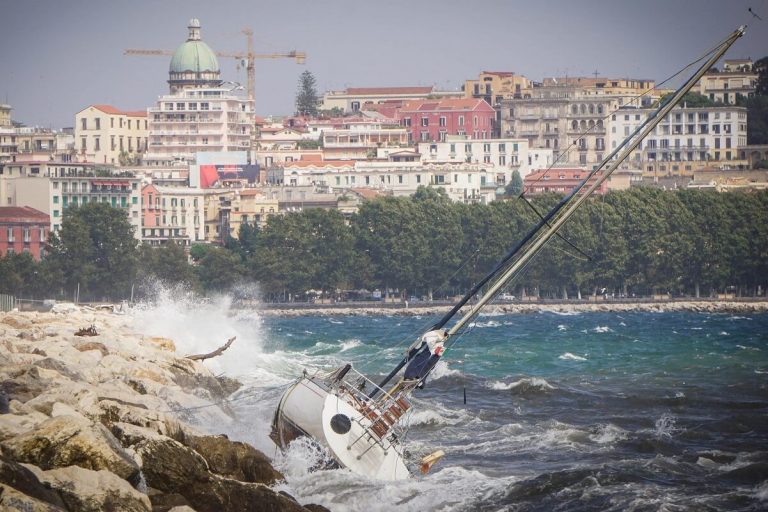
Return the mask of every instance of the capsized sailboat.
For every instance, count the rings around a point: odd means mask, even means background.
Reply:
[[[490,301],[515,278],[573,214],[600,186],[654,128],[682,99],[707,70],[711,68],[734,42],[745,33],[746,27],[742,25],[712,51],[694,75],[680,87],[669,101],[663,103],[577,186],[541,219],[497,264],[492,270],[463,296],[451,310],[412,343],[393,370],[377,384],[347,364],[329,373],[303,374],[284,392],[275,410],[270,437],[283,450],[295,439],[307,436],[327,451],[333,464],[371,478],[386,480],[400,480],[411,476],[410,463],[415,462],[422,472],[428,471],[444,454],[439,450],[416,461],[407,461],[402,442],[409,414],[413,407],[410,398],[415,389],[421,387],[444,353],[447,345],[480,311]],[[477,300],[453,324],[449,324],[475,296]]]

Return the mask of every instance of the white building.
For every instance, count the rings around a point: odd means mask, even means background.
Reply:
[[[747,135],[747,108],[733,106],[719,107],[689,108],[682,105],[673,109],[667,117],[662,120],[622,167],[643,169],[646,174],[691,174],[693,170],[707,166],[736,165],[739,158],[738,147],[746,145]],[[653,110],[649,109],[627,109],[622,109],[611,115],[608,137],[610,151],[615,149],[619,143],[642,123]]]

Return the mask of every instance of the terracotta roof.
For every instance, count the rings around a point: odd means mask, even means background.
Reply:
[[[502,77],[507,77],[514,76],[514,72],[502,71],[482,71],[482,73],[480,74],[494,75]]]
[[[433,90],[433,86],[419,86],[417,87],[365,87],[349,88],[346,90],[347,94],[354,95],[370,95],[403,94],[430,94]]]
[[[329,167],[336,167],[340,168],[345,167],[353,167],[355,162],[348,160],[325,160],[321,161],[305,160],[298,160],[300,161],[285,162],[284,167],[299,167],[303,168],[314,167],[318,168]]]
[[[323,155],[320,153],[311,153],[307,154],[302,154],[300,160],[303,161],[312,161],[316,162],[319,161],[323,161]]]
[[[351,188],[350,190],[357,194],[365,199],[373,199],[382,195],[378,190],[367,188]]]
[[[0,222],[17,221],[39,221],[47,223],[49,222],[49,215],[45,213],[28,206],[17,207],[11,206],[9,207],[0,207]]]
[[[454,110],[468,110],[472,111],[482,109],[493,111],[492,107],[482,99],[468,98],[449,98],[440,100],[419,100],[406,103],[400,110],[401,113],[406,112]]]
[[[147,111],[122,111],[110,105],[92,105],[92,107],[103,112],[108,114],[119,115],[123,115],[135,117],[139,116],[142,117],[147,117]]]

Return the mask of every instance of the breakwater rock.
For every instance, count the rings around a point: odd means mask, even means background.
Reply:
[[[197,425],[228,425],[234,420],[226,408],[216,404],[238,388],[235,381],[213,375],[202,362],[190,360],[176,353],[172,339],[141,336],[132,330],[126,317],[106,312],[71,307],[60,313],[0,313],[0,510],[86,512],[95,511],[288,511],[327,510],[317,505],[303,506],[287,494],[271,488],[284,479],[263,453],[249,445],[201,430]],[[89,336],[75,335],[77,331],[87,332]]]
[[[544,312],[570,313],[581,312],[627,312],[631,311],[650,312],[662,312],[677,311],[719,313],[756,313],[768,311],[768,300],[742,300],[738,301],[718,300],[635,300],[623,302],[619,300],[593,301],[562,301],[547,300],[543,301],[520,301],[491,303],[482,310],[486,313],[522,314]],[[258,307],[261,314],[268,316],[290,317],[307,315],[318,316],[369,316],[382,315],[419,316],[443,314],[451,310],[452,304],[419,302],[407,304],[401,302],[376,305],[364,305],[346,306],[344,302],[331,305],[305,305],[300,303],[292,305],[277,304]],[[466,305],[460,312],[469,311]]]

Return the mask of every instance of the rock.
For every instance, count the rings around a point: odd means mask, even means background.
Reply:
[[[152,508],[148,497],[135,489],[126,481],[111,472],[104,470],[95,471],[76,466],[50,470],[43,473],[42,479],[58,492],[70,510],[81,512],[100,512],[104,511],[137,512],[150,512]]]
[[[168,510],[170,511],[167,512],[196,512],[195,510],[188,506],[184,505],[185,506],[176,506]]]
[[[35,430],[1,442],[3,453],[19,461],[34,464],[44,469],[50,469],[74,465],[98,471],[104,469],[109,470],[121,478],[128,479],[139,473],[139,467],[130,455],[126,453],[112,434],[103,426],[75,416],[59,416],[43,422]]]
[[[11,313],[0,316],[0,323],[7,325],[15,329],[21,330],[28,329],[33,325],[29,320],[29,319],[19,314],[14,314]]]
[[[161,337],[145,337],[143,341],[148,345],[163,350],[171,352],[175,352],[176,348],[175,344],[172,339]]]
[[[75,313],[79,311],[79,307],[72,303],[57,303],[52,306],[51,311],[53,313],[62,314],[66,314]]]
[[[10,438],[24,434],[34,429],[49,418],[48,416],[35,411],[31,414],[15,414],[11,413],[3,415],[0,421],[0,442]]]
[[[121,422],[115,422],[110,427],[111,431],[124,447],[128,447],[136,445],[145,440],[159,440],[164,437],[166,437],[151,429],[127,423]]]
[[[303,507],[311,512],[331,512],[331,510],[321,505],[317,504],[307,504]]]
[[[74,345],[76,349],[82,352],[93,350],[97,350],[104,356],[108,355],[109,351],[103,343],[90,341],[91,342],[84,342],[78,343]]]
[[[266,455],[246,443],[231,441],[223,436],[189,436],[183,443],[193,449],[205,459],[211,472],[230,478],[246,482],[254,482],[272,485],[279,481],[284,480],[284,476],[279,472],[275,470]]]
[[[51,417],[68,416],[74,416],[78,417],[83,420],[88,421],[86,417],[69,405],[61,402],[57,402],[53,404],[51,413]]]
[[[58,494],[42,483],[34,473],[20,464],[0,456],[0,482],[6,486],[4,491],[0,497],[0,504],[4,506],[3,510],[65,510],[64,502]],[[9,497],[8,488],[14,488],[20,495],[35,500],[26,508],[22,507],[25,500],[18,496]]]
[[[0,485],[0,505],[4,512],[67,512],[66,508],[56,506],[46,502],[42,501],[20,492],[12,487]]]
[[[148,440],[137,444],[136,450],[143,460],[143,470],[148,486],[168,495],[181,495],[200,512],[253,511],[305,511],[303,507],[287,498],[276,493],[263,484],[239,482],[210,473],[205,459],[190,448],[170,439],[165,440]]]

